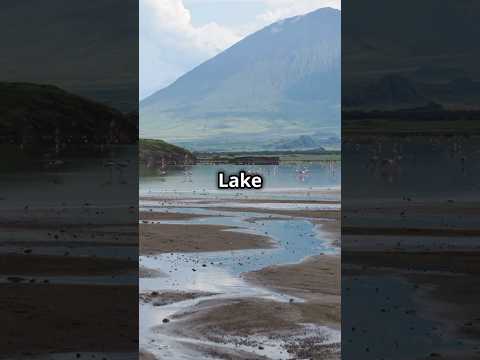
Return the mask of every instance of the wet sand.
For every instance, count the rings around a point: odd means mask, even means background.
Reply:
[[[340,265],[340,256],[320,255],[308,258],[298,264],[268,267],[260,270],[244,274],[245,279],[255,284],[310,301],[330,303],[339,305],[340,301],[341,278]]]
[[[199,215],[182,213],[172,212],[162,212],[144,211],[139,212],[139,218],[143,221],[171,221],[186,220],[190,220],[198,218],[209,217],[209,215]]]
[[[310,203],[314,202],[321,203],[330,203],[339,202],[336,200],[319,200],[315,199],[315,196],[331,195],[335,198],[340,197],[340,187],[333,187],[331,188],[294,189],[281,189],[275,190],[271,189],[264,194],[253,194],[257,197],[242,197],[242,198],[227,196],[226,197],[224,192],[221,197],[219,196],[212,200],[212,197],[206,198],[192,196],[188,197],[181,196],[177,197],[173,196],[160,196],[154,195],[150,196],[142,195],[139,198],[140,201],[158,201],[162,206],[166,205],[170,202],[181,200],[200,202],[205,202],[205,203],[225,200],[225,201],[246,202],[253,202],[264,203],[268,198],[268,202],[289,203]],[[288,195],[299,195],[303,196],[306,195],[312,198],[307,200],[276,199],[271,195],[279,195],[283,196]]]
[[[4,275],[8,275],[12,274],[26,276],[30,275],[34,276],[94,276],[114,274],[136,274],[138,267],[138,261],[106,258],[82,257],[61,256],[25,255],[7,254],[9,255],[0,254],[0,274]]]
[[[12,355],[26,355],[68,352],[82,352],[86,350],[94,352],[125,352],[134,353],[138,351],[138,332],[137,328],[138,310],[138,286],[132,286],[58,285],[46,284],[0,284],[0,316],[2,323],[0,330],[0,348],[3,356]]]
[[[140,294],[140,301],[144,303],[151,303],[155,306],[162,306],[185,300],[190,300],[202,297],[206,297],[216,295],[215,293],[201,292],[180,292],[182,291],[174,292],[165,292],[151,291],[153,292],[144,293]]]
[[[140,224],[140,253],[143,255],[176,252],[199,252],[236,250],[247,249],[272,248],[274,245],[273,241],[268,237],[260,235],[236,232],[234,227],[230,227],[217,225],[186,225],[164,224]]]
[[[142,351],[139,351],[139,359],[142,360],[157,360],[155,356],[151,353],[144,350],[140,350]]]
[[[355,218],[355,223],[349,220],[349,226],[342,229],[344,233],[342,257],[343,275],[351,284],[361,284],[366,290],[370,281],[377,280],[376,286],[384,298],[392,297],[392,290],[383,286],[388,282],[395,280],[405,283],[405,293],[411,303],[405,311],[406,317],[402,317],[403,312],[395,317],[394,321],[407,321],[406,325],[415,330],[425,323],[430,324],[425,332],[418,337],[418,341],[424,338],[426,349],[401,347],[402,352],[417,352],[416,359],[438,358],[459,359],[475,359],[479,354],[478,340],[480,336],[480,313],[478,309],[480,262],[478,219],[479,210],[477,204],[450,200],[442,202],[406,200],[402,202],[398,201],[388,207],[367,205],[345,208],[345,216]],[[373,304],[368,313],[388,314],[396,312],[391,303],[384,301],[379,303],[380,309]],[[367,324],[362,324],[372,334]],[[354,296],[366,296],[362,292]]]
[[[140,266],[139,269],[139,278],[153,278],[164,277],[167,275],[158,270],[146,268],[147,267]]]
[[[480,274],[480,253],[473,251],[455,251],[451,252],[443,251],[420,251],[412,252],[390,251],[378,251],[374,252],[370,251],[360,252],[343,251],[342,257],[346,264],[356,264],[360,266],[366,266],[374,268],[380,268],[391,269],[391,271],[418,272],[448,272],[452,274]]]
[[[332,334],[340,334],[340,257],[336,255],[319,255],[307,258],[297,264],[272,266],[244,274],[242,278],[255,287],[284,295],[286,300],[257,297],[211,297],[183,291],[176,292],[158,291],[153,298],[146,293],[139,296],[147,302],[158,301],[167,303],[195,298],[199,301],[167,318],[167,322],[158,324],[154,329],[160,343],[163,335],[177,339],[183,348],[222,359],[282,359],[286,358],[311,359],[338,359],[340,355],[340,338],[331,342],[325,341],[332,338]],[[273,244],[271,238],[246,233],[227,231],[229,227],[216,225],[141,224],[141,254],[176,252],[222,251],[248,249],[271,248]],[[252,217],[243,219],[247,222],[259,222],[270,220],[306,219],[316,225],[333,245],[339,245],[340,231],[340,213],[336,210],[290,210],[253,208],[245,207],[205,207],[205,209],[223,212],[229,217],[229,212],[252,213]],[[202,208],[201,204],[194,202],[191,208]],[[271,200],[256,200],[257,203],[271,203]],[[298,203],[294,201],[277,201],[281,202]],[[256,202],[248,198],[249,203]]]
[[[269,209],[256,208],[242,207],[215,207],[214,209],[219,211],[236,212],[248,212],[266,214],[305,218],[328,219],[339,219],[339,210],[291,210]],[[205,207],[207,210],[212,208]]]
[[[461,237],[480,236],[480,229],[456,228],[422,228],[406,227],[402,228],[388,227],[343,227],[342,232],[346,235],[383,235],[416,236],[424,236],[447,237]]]
[[[251,298],[203,301],[188,313],[176,315],[168,330],[182,337],[196,338],[200,337],[206,340],[221,344],[245,345],[258,349],[257,354],[262,355],[262,349],[267,348],[272,343],[282,343],[284,350],[278,350],[285,357],[298,356],[302,353],[302,358],[323,359],[319,354],[335,357],[339,350],[338,345],[330,344],[323,344],[328,337],[328,332],[324,334],[321,326],[338,319],[339,307],[330,307],[324,304],[306,303],[283,303],[271,300]],[[318,331],[305,338],[304,323],[319,325]],[[272,358],[270,353],[265,350],[264,354]]]
[[[239,198],[219,197],[214,199],[210,198],[197,198],[193,197],[187,198],[182,197],[180,198],[168,198],[146,197],[141,197],[139,201],[158,201],[164,206],[170,206],[178,201],[189,202],[193,205],[198,204],[215,204],[221,202],[233,202],[241,204],[244,203],[260,203],[295,204],[339,204],[339,200],[317,200],[313,198],[305,200],[303,199],[297,199],[293,200],[289,199],[260,198],[255,198],[245,197]],[[300,194],[308,194],[315,195],[322,194],[324,193],[309,192],[304,190],[297,193]],[[335,191],[327,194],[338,195]]]
[[[0,217],[0,315],[3,324],[0,330],[0,358],[24,358],[39,355],[44,359],[57,358],[84,358],[91,357],[111,359],[116,353],[118,357],[133,357],[138,351],[138,288],[136,280],[138,269],[137,253],[138,239],[138,222],[135,208],[129,205],[107,206],[97,206],[78,201],[74,204],[57,203],[49,200],[28,199],[28,203],[20,204],[13,199],[2,202]]]

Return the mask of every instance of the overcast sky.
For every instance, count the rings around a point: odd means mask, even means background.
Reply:
[[[340,8],[340,0],[140,0],[140,100],[168,85],[186,72],[230,46],[252,32],[281,19],[306,13],[326,6]]]

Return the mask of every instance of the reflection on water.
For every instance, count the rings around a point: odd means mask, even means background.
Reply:
[[[284,198],[289,195],[288,191],[338,187],[341,181],[340,162],[329,161],[302,165],[294,164],[270,165],[213,165],[201,164],[187,167],[183,169],[171,169],[165,174],[159,171],[145,171],[140,179],[140,195],[164,193],[175,193],[179,195],[183,193],[199,196],[215,193],[219,195],[226,194],[246,193],[256,196],[263,192],[281,192],[280,196]],[[222,171],[228,174],[238,174],[240,170],[262,175],[264,179],[264,189],[254,193],[250,190],[242,191],[226,191],[217,189],[217,172]]]
[[[138,197],[136,186],[138,182],[137,146],[114,146],[108,151],[94,155],[76,154],[66,155],[55,160],[37,159],[34,167],[29,163],[23,164],[20,170],[4,172],[0,170],[0,202],[1,207],[12,206],[44,206],[50,206],[60,208],[61,206],[82,205],[86,203],[112,205],[133,203]]]
[[[344,162],[345,180],[343,188],[345,199],[363,198],[368,201],[374,198],[409,198],[414,200],[435,198],[472,200],[471,195],[478,193],[480,174],[480,153],[478,149],[478,138],[459,136],[402,136],[394,137],[384,137],[371,138],[346,140],[342,149]]]

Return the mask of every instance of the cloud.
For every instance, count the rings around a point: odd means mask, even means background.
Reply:
[[[182,0],[140,0],[140,63],[140,99],[171,82],[186,71],[211,57],[240,40],[240,36],[230,29],[221,26],[213,22],[198,27],[192,24],[190,11],[184,5]]]
[[[192,16],[189,9],[185,7],[183,0],[139,0],[140,12],[140,59],[139,63],[140,71],[140,95],[141,99],[166,86],[189,70],[224,50],[247,35],[281,19],[304,14],[322,7],[330,6],[336,8],[340,8],[340,0],[242,0],[260,2],[266,10],[251,19],[245,19],[244,25],[228,27],[213,21],[196,27],[192,22]],[[197,0],[196,3],[206,3],[211,0]],[[235,0],[232,4],[232,12],[235,8]],[[223,0],[226,4],[231,1]]]

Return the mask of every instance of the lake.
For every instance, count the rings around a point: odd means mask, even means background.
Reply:
[[[165,174],[157,170],[142,170],[139,185],[141,196],[173,194],[180,197],[185,196],[243,196],[255,195],[255,197],[263,197],[287,199],[298,199],[306,197],[312,199],[325,199],[330,198],[328,194],[317,195],[309,194],[307,190],[338,190],[341,183],[341,163],[337,161],[325,161],[325,162],[298,164],[264,165],[215,165],[201,164],[178,169],[170,170]],[[261,190],[217,190],[217,175],[220,170],[228,174],[237,174],[242,170],[251,173],[262,175],[265,187]]]

